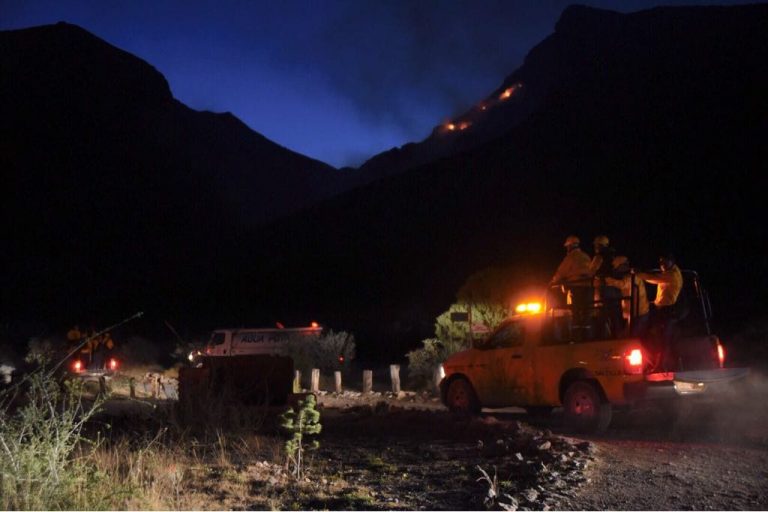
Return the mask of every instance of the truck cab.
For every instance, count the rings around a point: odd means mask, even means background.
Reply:
[[[723,385],[746,376],[749,370],[724,368],[725,350],[718,337],[709,332],[710,307],[696,272],[684,271],[684,291],[688,311],[678,324],[679,328],[671,347],[665,347],[666,357],[662,358],[655,339],[628,336],[633,321],[632,314],[625,325],[612,325],[605,313],[606,307],[597,301],[587,312],[576,314],[570,305],[561,304],[549,293],[541,300],[518,305],[514,314],[497,327],[487,338],[473,341],[471,349],[452,355],[443,364],[444,378],[441,383],[442,400],[453,411],[476,413],[483,407],[523,407],[532,412],[548,411],[555,407],[563,406],[565,422],[573,429],[580,431],[597,431],[605,429],[610,424],[612,407],[632,406],[645,400],[668,400],[710,394]],[[636,293],[622,299],[631,301],[635,312]]]

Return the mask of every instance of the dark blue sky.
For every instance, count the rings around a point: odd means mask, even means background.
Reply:
[[[230,111],[255,130],[282,145],[336,166],[356,165],[380,151],[425,138],[436,124],[463,110],[495,89],[522,61],[529,49],[552,31],[561,11],[573,1],[457,1],[281,0],[196,2],[192,1],[59,1],[0,0],[0,30],[66,21],[79,25],[105,40],[148,61],[167,77],[175,98],[198,110]],[[658,1],[628,0],[624,1],[594,0],[583,3],[627,12],[659,5]],[[687,1],[674,4],[745,3],[723,1]]]

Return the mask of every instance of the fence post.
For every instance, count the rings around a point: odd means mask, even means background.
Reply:
[[[434,369],[433,374],[433,382],[435,390],[439,392],[440,388],[440,383],[442,379],[442,377],[441,366],[438,366]]]
[[[135,399],[136,397],[136,393],[135,386],[136,382],[134,377],[130,377],[129,382],[130,394],[130,398]]]
[[[400,380],[400,374],[399,376],[400,369],[400,365],[390,365],[390,373],[392,388],[392,392],[396,394],[401,391]]]
[[[106,379],[104,375],[100,376],[98,381],[99,383],[99,391],[102,396],[102,397],[106,397],[108,392],[107,391]]]
[[[293,387],[293,391],[294,393],[298,393],[302,391],[301,382],[301,371],[299,370],[295,370],[294,375]]]
[[[319,388],[320,370],[315,368],[316,369],[312,369],[311,376],[311,387],[310,391],[313,393],[317,393],[319,390]]]
[[[363,394],[372,393],[372,370],[363,370]]]
[[[342,393],[342,378],[341,371],[335,371],[334,373],[335,385],[335,392],[338,393]]]

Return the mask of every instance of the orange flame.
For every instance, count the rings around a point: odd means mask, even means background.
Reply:
[[[445,127],[448,131],[452,131],[456,130],[456,125],[453,123],[448,123]]]
[[[511,97],[518,89],[522,87],[522,84],[515,84],[510,87],[504,90],[501,94],[499,98],[501,100],[505,100]]]
[[[471,126],[471,123],[466,121],[461,123],[460,123],[458,127],[459,130],[462,131],[466,129],[470,126]]]

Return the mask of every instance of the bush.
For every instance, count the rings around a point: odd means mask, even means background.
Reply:
[[[288,340],[285,353],[293,359],[295,368],[306,375],[314,368],[319,368],[321,372],[328,373],[341,369],[355,358],[355,343],[353,335],[344,331],[336,333],[332,331],[319,337],[294,337]],[[343,362],[339,361],[339,356],[343,356]]]
[[[84,425],[96,413],[99,402],[85,406],[80,398],[79,382],[68,383],[63,389],[43,368],[28,375],[25,381],[26,393],[21,397],[17,385],[0,395],[0,506],[3,510],[36,509],[40,510],[109,508],[106,502],[109,483],[104,475],[96,470],[84,457],[79,457],[78,451],[87,442],[81,435]]]
[[[406,355],[409,361],[408,367],[409,373],[409,378],[413,386],[429,386],[432,381],[434,369],[444,361],[449,356],[465,348],[463,340],[444,341],[434,338],[422,340],[423,347],[409,352]]]

